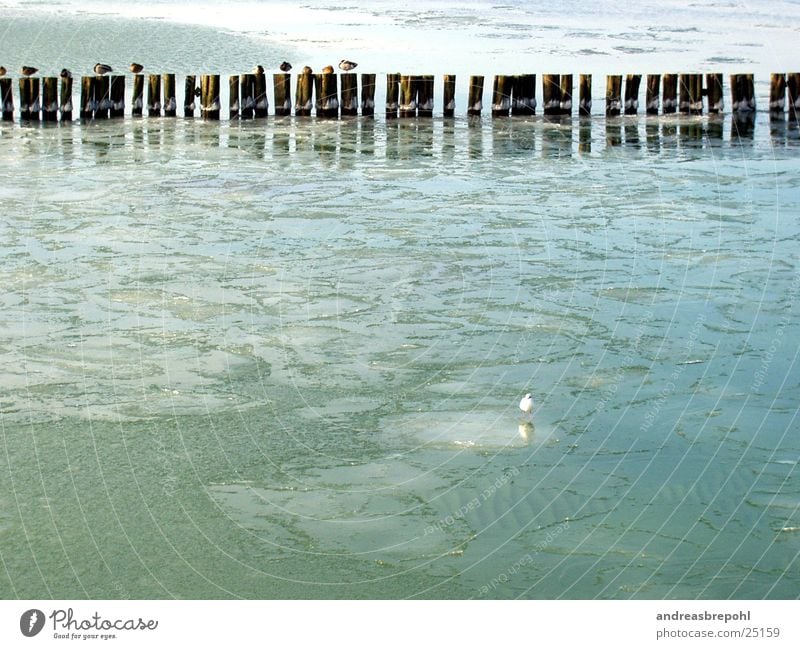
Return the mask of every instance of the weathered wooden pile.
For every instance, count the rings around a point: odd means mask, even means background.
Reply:
[[[294,104],[292,100],[292,74],[278,73],[272,75],[273,114],[332,118],[375,114],[376,74],[359,74],[350,72],[313,74],[309,72],[295,75]],[[175,117],[178,113],[176,74],[93,75],[81,77],[78,116],[83,120],[122,117],[126,115],[126,83],[132,78],[130,116],[154,116]],[[723,75],[719,73],[698,74],[646,74],[645,109],[646,115],[720,113],[723,109]],[[69,121],[74,113],[72,76],[56,77],[23,76],[18,79],[18,112],[20,120]],[[388,74],[386,78],[385,118],[431,117],[434,113],[435,76]],[[537,114],[537,74],[494,75],[491,96],[491,114],[496,117]],[[228,76],[229,119],[263,118],[269,115],[268,75],[260,72]],[[204,119],[220,120],[222,110],[220,74],[208,74],[199,76],[185,76],[183,95],[183,117],[194,117],[197,110]],[[642,75],[628,74],[606,76],[605,116],[638,115]],[[541,76],[541,106],[543,115],[572,115],[575,111],[573,74],[545,74]],[[768,108],[773,116],[795,119],[800,111],[800,73],[772,73]],[[732,74],[729,80],[732,114],[750,114],[757,109],[753,74]],[[481,115],[484,105],[484,76],[469,76],[466,114]],[[456,76],[448,74],[442,78],[442,117],[454,117],[456,110]],[[578,81],[578,116],[592,116],[592,75],[580,74]],[[0,103],[3,121],[16,118],[12,79],[3,76],[0,80]]]

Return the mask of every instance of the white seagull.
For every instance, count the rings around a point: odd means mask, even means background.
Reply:
[[[533,399],[531,393],[527,393],[521,400],[519,404],[519,407],[522,412],[530,416],[532,412],[533,406]]]

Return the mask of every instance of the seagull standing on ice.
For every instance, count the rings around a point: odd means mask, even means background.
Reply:
[[[519,404],[519,407],[521,411],[531,417],[533,406],[533,399],[531,394],[527,393],[521,400]]]

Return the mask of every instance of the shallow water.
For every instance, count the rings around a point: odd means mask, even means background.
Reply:
[[[796,390],[797,293],[796,130],[759,119],[747,141],[729,120],[486,120],[298,121],[234,124],[155,119],[55,127],[4,127],[1,173],[13,179],[20,164],[29,170],[25,182],[10,183],[3,226],[2,420],[5,455],[3,518],[4,593],[17,597],[695,597],[788,597],[798,585],[791,566],[798,549]],[[515,402],[528,389],[538,400],[533,423],[522,422]]]
[[[715,118],[400,120],[269,120],[238,122],[151,118],[49,127],[0,124],[0,175],[4,179],[0,284],[0,433],[0,595],[9,598],[406,598],[789,598],[797,596],[800,511],[798,426],[798,129],[760,112],[753,125]],[[527,390],[537,399],[532,423],[523,419],[516,404]]]

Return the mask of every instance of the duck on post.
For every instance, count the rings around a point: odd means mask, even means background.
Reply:
[[[93,69],[96,76],[94,84],[94,93],[95,105],[94,118],[108,118],[111,106],[110,91],[110,84],[109,79],[106,75],[114,70],[110,65],[101,63],[96,63]]]
[[[19,80],[20,108],[20,116],[22,120],[39,119],[40,106],[39,97],[39,79],[32,76],[39,72],[37,68],[30,66],[22,66],[21,71],[22,76]]]
[[[62,121],[72,121],[73,106],[72,99],[73,75],[68,69],[64,68],[60,74],[60,93],[59,108]]]

